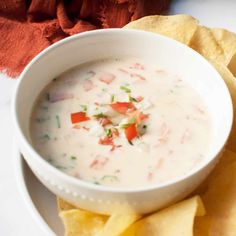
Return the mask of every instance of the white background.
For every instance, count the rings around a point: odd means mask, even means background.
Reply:
[[[0,169],[0,236],[25,236],[29,235],[31,236],[46,235],[40,228],[39,225],[32,217],[28,211],[22,197],[19,193],[18,187],[16,183],[16,177],[14,168],[12,151],[13,147],[13,132],[11,122],[10,106],[14,88],[16,86],[17,80],[10,79],[3,75],[0,75],[0,156],[1,160]],[[213,27],[222,27],[230,30],[236,32],[236,0],[176,0],[172,2],[171,12],[172,14],[179,13],[187,13],[192,15],[199,19],[202,24]]]

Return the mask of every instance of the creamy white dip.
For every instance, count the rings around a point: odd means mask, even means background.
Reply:
[[[77,178],[96,184],[123,187],[137,187],[164,183],[187,173],[198,165],[207,155],[211,142],[211,118],[201,97],[195,90],[179,77],[161,69],[156,64],[129,59],[113,59],[98,61],[82,65],[68,71],[53,80],[41,93],[35,104],[32,114],[30,130],[33,144],[36,150],[51,164],[62,171]]]

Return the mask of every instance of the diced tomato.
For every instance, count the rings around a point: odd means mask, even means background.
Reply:
[[[136,109],[132,102],[115,102],[117,103],[113,103],[109,105],[113,108],[112,109],[122,114],[126,114],[128,111],[129,110],[131,111],[136,110]]]
[[[128,141],[130,141],[136,137],[138,136],[138,131],[137,133],[136,125],[134,124],[132,124],[125,129],[125,134]]]
[[[103,137],[105,138],[100,138],[99,143],[99,144],[104,145],[113,145],[113,141],[112,137]]]
[[[99,123],[103,126],[105,126],[109,124],[112,124],[111,120],[105,117],[104,118],[100,118],[99,121]]]
[[[90,118],[86,116],[86,113],[84,112],[78,112],[76,113],[72,113],[71,116],[71,120],[72,124],[78,123],[90,120]]]
[[[109,84],[115,79],[115,75],[114,75],[110,73],[105,73],[99,77],[99,79],[102,83],[103,82],[107,84]]]

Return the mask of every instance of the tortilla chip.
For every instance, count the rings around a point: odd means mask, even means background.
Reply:
[[[233,104],[234,112],[235,114],[236,108],[236,79],[228,69],[227,67],[216,62],[211,62],[217,70],[221,75],[225,82],[230,92]],[[232,130],[228,141],[227,148],[235,152],[236,152],[236,115],[234,115],[234,118]]]
[[[231,60],[233,56],[236,52],[236,34],[224,29],[213,28],[211,31],[213,35],[217,42],[223,50],[224,51],[225,61],[225,65],[228,65]]]
[[[192,235],[193,231],[193,225],[195,216],[201,216],[205,214],[205,210],[200,197],[196,196],[196,197],[191,198],[171,206],[167,208],[149,216],[142,219],[134,224],[120,236],[142,236],[146,235],[159,236],[174,236],[172,235],[181,236],[188,236]]]
[[[57,207],[59,212],[72,209],[76,209],[76,207],[62,199],[58,197],[57,198]]]
[[[195,50],[207,59],[214,60],[215,60],[224,64],[226,63],[226,58],[225,58],[223,49],[220,46],[216,40],[213,34],[209,28],[202,26],[198,26],[192,38],[189,46],[193,49]]]
[[[128,214],[124,215],[118,214],[116,214],[111,216],[104,227],[101,231],[97,236],[115,236],[119,235],[123,232],[132,224],[140,218],[142,216],[140,216],[136,214]]]
[[[108,218],[109,217],[101,215],[93,213],[92,213],[78,209],[70,209],[72,210],[61,211],[59,214],[64,224],[65,230],[65,235],[68,236],[81,236],[96,235],[104,226]]]
[[[206,208],[207,215],[196,220],[194,227],[195,236],[205,236],[209,235],[220,236],[222,235],[227,236],[231,236],[236,235],[236,187],[236,154],[230,151],[226,151],[217,167],[211,174],[207,180],[208,186],[206,192],[201,195],[204,204]]]
[[[148,16],[132,22],[126,25],[124,28],[129,29],[138,29],[147,31],[161,34],[169,37],[188,45],[196,30],[198,25],[198,21],[194,18],[191,16],[187,15],[183,15],[163,16],[157,15],[155,16]]]
[[[231,59],[231,60],[228,65],[228,68],[232,74],[236,77],[236,52]]]

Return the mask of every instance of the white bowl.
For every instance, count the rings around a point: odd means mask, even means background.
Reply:
[[[142,31],[117,29],[108,29],[83,33],[65,39],[51,46],[42,52],[30,62],[21,75],[14,97],[13,113],[15,132],[19,147],[31,169],[44,185],[57,195],[81,208],[100,213],[109,214],[127,209],[133,210],[142,213],[152,212],[185,197],[195,189],[205,178],[213,168],[217,161],[230,133],[233,115],[231,98],[228,89],[219,74],[206,60],[197,53],[181,43],[163,36]],[[110,57],[128,56],[150,58],[160,67],[180,76],[199,92],[206,104],[212,116],[213,130],[212,145],[208,155],[203,163],[188,173],[165,184],[149,186],[145,186],[141,188],[125,189],[96,185],[76,179],[54,168],[35,151],[30,140],[29,124],[31,111],[35,101],[40,92],[52,79],[68,69],[85,62]]]

